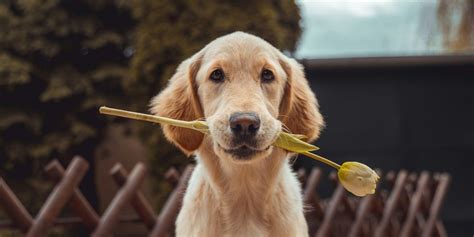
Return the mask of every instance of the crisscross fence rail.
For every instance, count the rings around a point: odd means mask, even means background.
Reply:
[[[391,171],[384,176],[378,171],[382,179],[376,194],[360,198],[349,195],[338,182],[330,199],[324,200],[319,199],[315,191],[322,178],[322,171],[318,168],[314,168],[307,178],[303,171],[299,172],[300,179],[305,183],[304,194],[304,203],[312,207],[306,214],[311,236],[319,237],[344,236],[356,237],[360,236],[391,237],[399,236],[403,237],[418,236],[427,237],[436,236],[443,237],[447,236],[443,223],[439,218],[440,211],[450,182],[450,176],[445,173],[436,173],[432,175],[426,171],[419,173],[409,173],[403,170],[398,172]],[[329,179],[336,181],[336,173],[331,173]]]
[[[116,227],[122,223],[142,223],[149,231],[149,237],[173,236],[175,220],[179,211],[184,191],[193,169],[191,164],[181,173],[171,168],[166,175],[169,181],[176,185],[159,214],[156,213],[139,188],[144,180],[146,170],[144,164],[139,163],[128,173],[120,163],[116,164],[110,171],[111,177],[120,188],[102,215],[96,212],[80,192],[78,186],[88,168],[87,162],[79,157],[75,157],[66,170],[55,160],[48,164],[45,169],[46,175],[57,184],[34,219],[3,179],[0,178],[0,206],[8,216],[9,220],[0,220],[0,229],[18,229],[28,237],[46,236],[52,227],[72,227],[83,226],[93,236],[112,236]],[[379,172],[382,179],[381,187],[376,194],[358,198],[349,195],[337,181],[335,173],[329,174],[329,179],[334,181],[336,187],[331,197],[327,199],[319,198],[317,192],[318,186],[324,176],[320,168],[313,168],[308,175],[302,168],[297,174],[304,186],[304,203],[311,208],[305,213],[311,236],[319,237],[358,236],[390,237],[395,236],[421,236],[425,237],[436,236],[443,237],[447,235],[439,215],[450,181],[450,176],[446,174],[422,172],[418,174],[405,171],[396,172],[392,171],[384,175]],[[129,203],[135,211],[137,216],[121,216],[121,212]],[[74,217],[59,217],[60,212],[67,206],[76,216]]]

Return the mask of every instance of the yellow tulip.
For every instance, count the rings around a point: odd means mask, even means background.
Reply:
[[[369,167],[361,163],[357,162],[344,162],[338,171],[338,176],[339,180],[345,189],[357,196],[365,196],[368,194],[374,194],[379,177],[376,172]]]
[[[273,145],[292,152],[300,153],[313,159],[317,160],[333,167],[338,170],[338,177],[345,189],[357,196],[363,196],[374,193],[379,176],[370,168],[362,163],[354,162],[345,162],[342,166],[330,160],[310,152],[311,151],[318,150],[319,148],[311,144],[305,142],[300,139],[304,139],[303,135],[281,132]],[[209,133],[209,128],[206,122],[198,120],[194,121],[185,121],[139,113],[110,108],[104,106],[99,109],[100,113],[122,117],[157,123],[161,123],[195,130],[207,134]]]

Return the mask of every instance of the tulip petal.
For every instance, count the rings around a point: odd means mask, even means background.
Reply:
[[[345,189],[357,196],[364,196],[375,193],[376,185],[379,178],[376,172],[369,167],[361,163],[357,162],[346,162],[341,165],[341,167],[338,171],[338,176],[339,180]]]

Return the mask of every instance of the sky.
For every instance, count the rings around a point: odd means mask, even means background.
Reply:
[[[382,56],[438,54],[442,51],[434,23],[437,4],[437,0],[311,0],[300,0],[296,2],[301,7],[303,33],[295,54],[296,58],[323,58],[346,57]]]

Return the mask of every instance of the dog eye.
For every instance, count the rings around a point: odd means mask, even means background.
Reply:
[[[225,75],[223,71],[221,69],[217,69],[213,71],[210,75],[209,79],[216,82],[220,82],[224,80],[225,79]]]
[[[275,79],[274,75],[272,71],[267,69],[264,69],[261,74],[261,78],[263,82],[270,82],[274,80]]]

